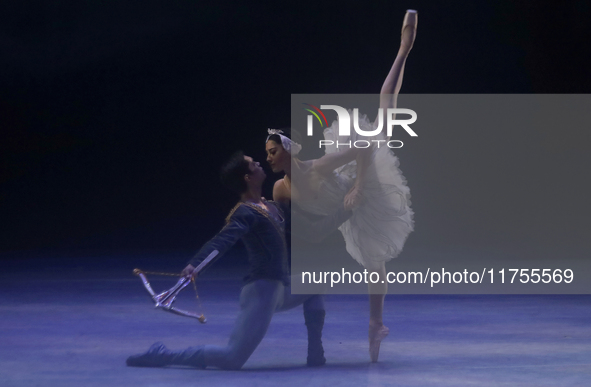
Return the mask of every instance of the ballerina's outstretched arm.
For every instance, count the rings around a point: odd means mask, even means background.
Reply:
[[[312,160],[312,166],[317,173],[324,176],[328,175],[337,168],[350,162],[355,160],[359,153],[359,148],[350,148],[345,151],[337,152],[323,155],[322,157],[318,159]]]

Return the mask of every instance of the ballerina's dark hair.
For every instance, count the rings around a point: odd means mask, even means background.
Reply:
[[[280,128],[279,130],[283,131],[282,135],[289,138],[290,139],[294,142],[300,144],[302,144],[301,137],[297,131],[290,129],[292,128],[286,127],[288,128]],[[269,136],[267,141],[273,141],[278,144],[282,146],[282,142],[280,136],[276,134],[273,134]]]

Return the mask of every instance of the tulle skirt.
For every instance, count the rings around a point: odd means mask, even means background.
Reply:
[[[362,187],[363,203],[354,210],[352,217],[339,227],[345,241],[348,253],[358,262],[366,268],[376,270],[385,262],[399,255],[409,234],[413,231],[413,212],[410,206],[410,191],[399,167],[399,161],[390,148],[382,141],[379,148],[375,145],[371,151],[370,161],[365,173]],[[326,215],[343,203],[344,197],[355,181],[357,172],[357,162],[353,161],[336,169],[332,176],[324,178],[318,187],[319,191],[316,200],[297,202],[303,209],[317,214]],[[348,146],[337,146],[337,136],[339,144],[363,140],[386,140],[384,133],[373,137],[360,136],[352,129],[350,137],[338,136],[338,120],[323,132],[326,140],[332,140],[333,144],[325,149],[327,154],[349,150]],[[359,116],[360,128],[367,131],[373,129],[372,123],[364,116]]]

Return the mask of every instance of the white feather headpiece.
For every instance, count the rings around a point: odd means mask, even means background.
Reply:
[[[267,143],[272,135],[277,135],[280,137],[283,148],[290,153],[292,157],[297,155],[302,149],[301,145],[293,141],[281,133],[285,133],[281,130],[268,128],[268,136],[266,140]]]

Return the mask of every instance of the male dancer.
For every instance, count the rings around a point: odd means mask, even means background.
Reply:
[[[170,351],[161,343],[155,343],[146,353],[130,356],[127,360],[127,366],[160,367],[168,365],[183,365],[201,368],[212,366],[224,369],[240,369],[254,351],[266,333],[274,312],[292,308],[319,295],[291,295],[287,262],[287,251],[284,232],[284,220],[281,212],[275,203],[266,201],[261,198],[263,180],[266,176],[258,162],[238,151],[222,168],[222,180],[227,187],[240,194],[241,200],[228,215],[226,225],[217,235],[204,245],[180,275],[197,275],[195,268],[216,249],[219,253],[218,258],[241,238],[248,254],[249,270],[240,297],[240,311],[227,346],[205,346],[191,347],[181,351]],[[317,222],[310,228],[327,234],[351,216],[351,212],[342,208],[336,213]],[[312,337],[320,339],[320,332]],[[312,361],[317,360],[318,356],[312,356]]]

